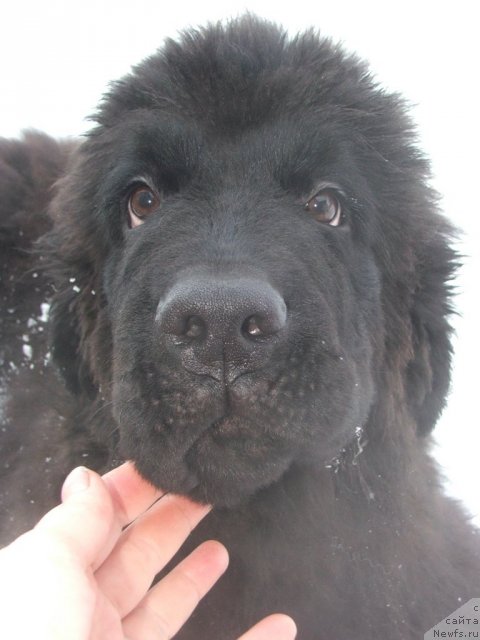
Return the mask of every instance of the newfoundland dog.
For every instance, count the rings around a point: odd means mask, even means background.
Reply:
[[[290,40],[278,27],[249,16],[230,23],[184,33],[112,86],[95,115],[96,125],[81,144],[57,142],[39,134],[1,143],[0,213],[2,328],[1,530],[4,542],[30,525],[57,499],[59,484],[71,466],[82,462],[101,471],[128,457],[152,484],[215,506],[179,554],[206,538],[219,539],[230,549],[231,567],[179,635],[180,639],[232,639],[267,612],[284,611],[297,621],[300,640],[413,640],[480,591],[480,544],[462,509],[442,494],[437,471],[428,453],[430,433],[444,405],[450,370],[450,283],[457,258],[450,247],[451,227],[437,212],[436,196],[428,186],[429,165],[417,148],[415,134],[401,97],[382,91],[361,61],[311,31]]]

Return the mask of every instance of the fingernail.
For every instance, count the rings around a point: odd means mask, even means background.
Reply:
[[[85,490],[89,487],[90,483],[90,477],[89,470],[82,466],[81,466],[74,469],[67,477],[64,483],[62,493],[66,492],[70,495]]]

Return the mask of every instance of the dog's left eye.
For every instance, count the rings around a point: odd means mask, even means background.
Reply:
[[[136,227],[142,224],[146,218],[160,208],[161,199],[158,193],[146,185],[139,185],[131,193],[128,200],[128,210],[130,227]]]
[[[339,226],[342,219],[342,209],[340,201],[332,189],[322,189],[305,203],[305,210],[308,212],[318,221],[331,226]]]

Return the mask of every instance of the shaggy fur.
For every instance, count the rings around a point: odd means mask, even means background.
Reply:
[[[100,470],[128,457],[153,484],[216,506],[194,533],[179,556],[207,537],[222,540],[231,554],[231,567],[178,637],[232,639],[267,612],[291,613],[298,625],[300,640],[412,640],[480,591],[479,545],[463,511],[440,491],[438,474],[428,454],[429,435],[446,400],[450,367],[449,282],[455,266],[448,224],[437,214],[435,196],[428,187],[429,165],[420,153],[402,100],[379,89],[362,63],[311,31],[290,41],[280,29],[249,17],[229,24],[185,33],[113,86],[96,114],[97,125],[80,145],[57,143],[38,134],[1,143],[0,236],[2,251],[3,420],[0,506],[4,541],[25,528],[56,500],[59,483],[69,468],[80,461]],[[132,200],[141,187],[140,206],[154,205],[143,221],[131,217]],[[51,358],[45,338],[47,307],[50,303]],[[321,214],[325,207],[339,214],[334,223]],[[41,235],[40,250],[32,253],[32,242]],[[53,182],[56,192],[45,213]]]

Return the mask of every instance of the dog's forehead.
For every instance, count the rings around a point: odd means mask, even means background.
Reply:
[[[142,174],[154,175],[173,174],[187,179],[195,175],[222,181],[235,177],[239,180],[270,180],[290,188],[309,188],[310,184],[321,178],[336,179],[338,173],[343,173],[352,154],[352,147],[355,136],[349,128],[320,112],[313,114],[306,112],[302,118],[276,118],[269,122],[233,131],[214,130],[179,113],[158,110],[126,112],[123,119],[110,130],[106,127],[104,133],[111,154],[116,160],[116,173],[121,182]]]

